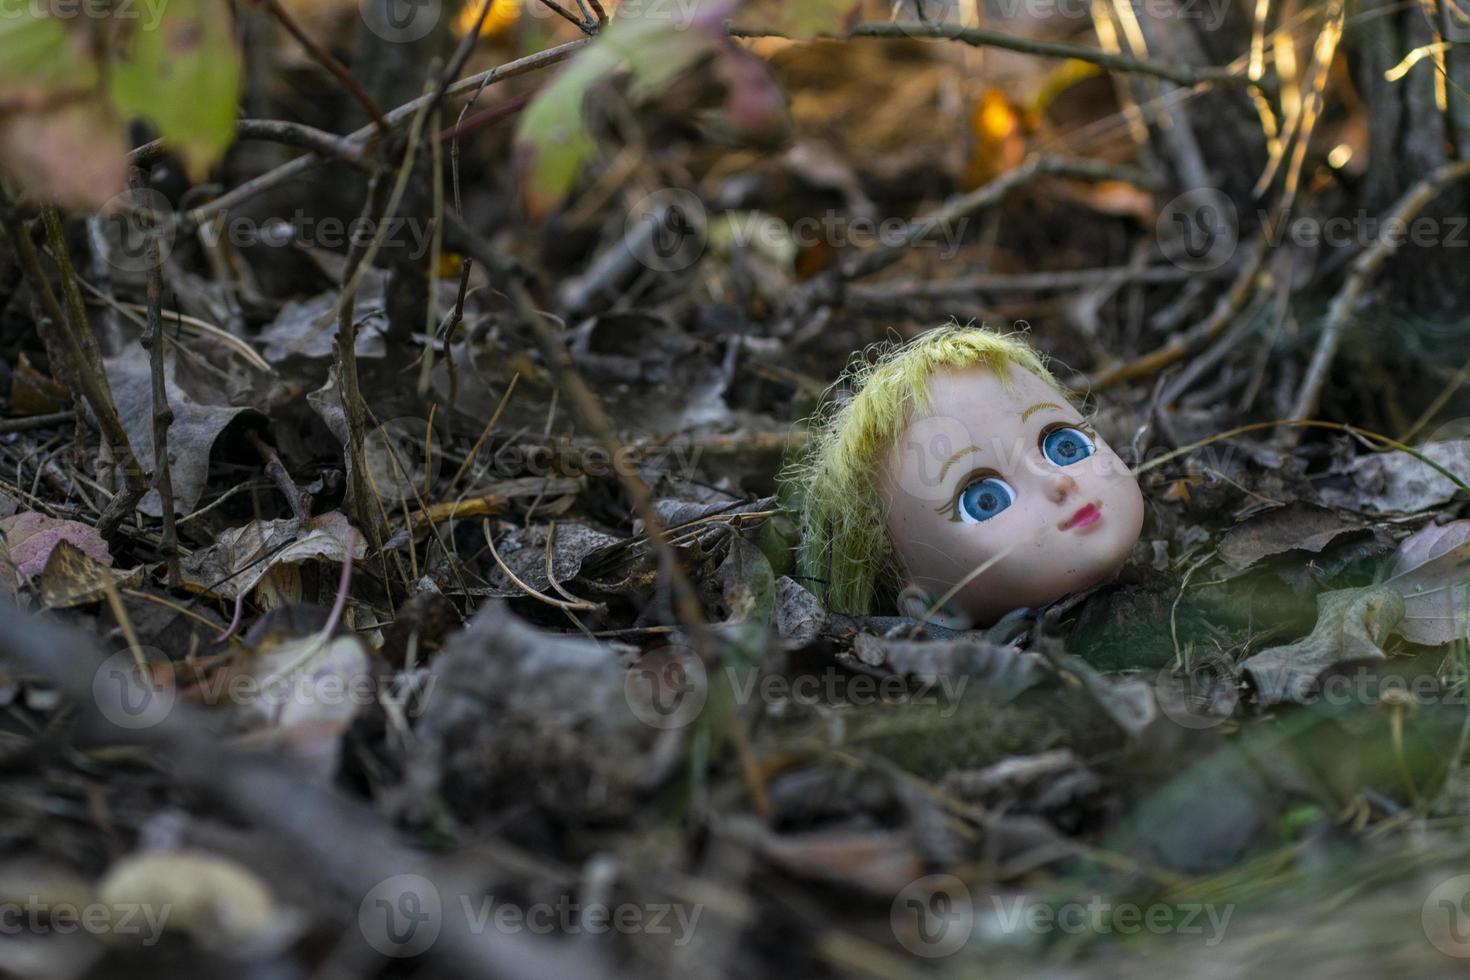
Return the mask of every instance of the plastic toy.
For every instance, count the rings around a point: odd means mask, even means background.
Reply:
[[[799,564],[804,580],[832,611],[860,615],[891,602],[904,614],[959,629],[990,625],[1017,607],[1037,608],[1106,580],[1125,562],[1141,531],[1144,507],[1138,483],[1118,455],[1095,433],[1034,350],[1020,336],[952,324],[854,359],[813,421],[806,455],[785,474],[802,496]]]

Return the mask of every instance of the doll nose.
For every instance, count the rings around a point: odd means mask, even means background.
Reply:
[[[1063,471],[1059,471],[1049,477],[1047,488],[1047,496],[1052,502],[1061,503],[1077,490],[1078,486],[1073,477]]]

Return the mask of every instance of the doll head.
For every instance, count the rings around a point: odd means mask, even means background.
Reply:
[[[839,383],[851,395],[818,413],[806,457],[786,474],[802,494],[800,570],[832,610],[865,613],[882,597],[892,597],[904,613],[918,617],[943,600],[933,620],[958,628],[989,625],[1015,607],[1038,607],[1105,580],[1125,561],[1140,532],[1144,508],[1138,484],[1123,461],[1094,433],[1032,348],[1017,337],[954,324],[924,334],[906,344],[878,349],[876,358],[855,358]]]

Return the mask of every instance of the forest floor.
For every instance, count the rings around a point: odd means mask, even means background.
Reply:
[[[553,67],[457,89],[436,116],[394,115],[449,135],[370,167],[340,145],[283,182],[218,203],[302,154],[302,135],[235,146],[211,186],[190,186],[161,150],[133,201],[190,221],[140,229],[129,210],[68,217],[53,237],[23,199],[3,216],[37,255],[0,248],[0,588],[30,612],[0,612],[0,976],[257,976],[906,976],[911,974],[1447,976],[1470,958],[1469,599],[1461,570],[1470,553],[1470,398],[1461,395],[1470,321],[1381,296],[1404,265],[1374,238],[1339,248],[1268,233],[1286,182],[1321,227],[1362,171],[1368,117],[1339,73],[1298,73],[1309,117],[1300,158],[1274,146],[1255,162],[1281,171],[1259,215],[1164,174],[1156,109],[1221,97],[1220,126],[1251,112],[1251,97],[1147,75],[1154,104],[1090,63],[959,41],[929,28],[898,37],[805,42],[756,36],[635,97],[610,80],[586,92],[596,149],[570,196],[545,208],[518,168],[511,123]],[[1130,561],[1108,583],[992,629],[957,633],[898,617],[824,608],[792,562],[799,491],[776,478],[806,442],[803,423],[855,352],[953,320],[1025,331],[1140,479],[1148,514]],[[63,305],[82,304],[121,429],[150,473],[160,393],[168,404],[169,503],[154,482],[134,511],[110,516],[123,469],[67,373],[33,268]],[[316,57],[282,37],[245,102],[255,113],[341,134],[366,121]],[[577,40],[577,27],[522,11],[473,50],[464,78]],[[286,4],[316,37],[348,38],[339,7]],[[1319,45],[1329,5],[1299,10],[1303,63]],[[1016,37],[1055,37],[1053,21],[1004,23]],[[142,342],[159,312],[164,354]]]

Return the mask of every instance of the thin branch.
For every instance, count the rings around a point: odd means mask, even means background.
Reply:
[[[586,22],[569,11],[554,0],[539,0],[542,4],[589,36],[595,34],[595,25],[590,25]]]
[[[841,305],[846,283],[869,276],[898,262],[911,247],[927,239],[940,229],[996,204],[1018,187],[1044,176],[1053,176],[1092,180],[1122,180],[1146,186],[1152,183],[1152,178],[1138,170],[1097,161],[1044,155],[1033,155],[1016,167],[973,191],[954,197],[938,208],[912,222],[901,238],[862,252],[848,259],[798,292],[788,304],[788,311],[801,316],[818,306]]]
[[[57,425],[61,425],[75,420],[77,414],[70,409],[58,412],[0,420],[0,435],[4,435]]]
[[[435,142],[440,143],[456,140],[520,112],[529,102],[529,96],[522,96],[488,108],[459,120],[452,126],[435,135]]]
[[[1205,319],[1187,331],[1175,333],[1163,345],[1126,363],[1102,370],[1090,379],[1080,376],[1069,381],[1069,386],[1078,390],[1088,389],[1100,390],[1157,373],[1220,335],[1232,321],[1235,315],[1246,303],[1258,278],[1267,249],[1264,242],[1258,242],[1246,259],[1229,290],[1221,296],[1215,307]]]
[[[153,488],[158,494],[161,509],[163,552],[168,571],[169,586],[177,588],[181,581],[178,551],[178,539],[171,471],[168,449],[168,431],[175,418],[167,398],[165,368],[165,347],[161,312],[162,296],[162,260],[155,235],[145,234],[149,270],[146,289],[147,326],[141,342],[149,354],[153,420]],[[135,189],[142,186],[141,174],[136,168],[130,172],[130,182]]]
[[[310,517],[310,496],[296,485],[281,460],[276,450],[262,439],[254,430],[247,430],[246,437],[264,463],[266,472],[286,499],[295,518],[304,521]]]
[[[465,33],[450,60],[441,71],[429,104],[431,114],[436,110],[457,75],[462,71],[479,39],[481,31],[495,0],[483,0],[474,25]]]
[[[698,594],[682,567],[677,552],[670,543],[654,502],[652,489],[632,467],[617,466],[613,468],[628,495],[635,512],[643,521],[646,534],[668,572],[676,614],[689,633],[702,659],[708,662],[713,661],[714,654]],[[626,451],[598,397],[578,373],[564,342],[547,315],[532,313],[531,324],[548,366],[562,391],[567,395],[574,412],[596,441],[615,460],[626,459]]]
[[[314,153],[299,157],[259,176],[220,196],[185,213],[186,224],[195,227],[205,224],[212,215],[229,209],[257,195],[298,177],[322,159]],[[451,83],[446,94],[451,95],[489,85],[548,67],[566,60],[592,41],[584,37],[513,61]],[[432,99],[432,94],[419,97],[387,113],[385,117],[390,127],[395,129],[411,121],[417,111]],[[375,135],[375,127],[369,125],[353,132],[346,138],[357,144],[364,144]]]
[[[389,882],[419,876],[424,891],[442,899],[445,908],[483,893],[486,869],[463,852],[435,858],[407,846],[400,835],[369,806],[301,776],[268,754],[241,750],[216,734],[218,719],[168,690],[151,689],[149,676],[108,675],[116,669],[87,634],[48,623],[6,604],[0,610],[8,627],[0,632],[0,658],[19,671],[43,678],[68,697],[89,729],[109,744],[139,747],[159,762],[171,781],[214,803],[243,823],[261,828],[312,873],[303,878],[327,906],[355,914],[359,902]],[[585,944],[557,943],[538,937],[476,927],[472,916],[443,914],[437,940],[423,956],[432,960],[434,970],[465,978],[501,977],[513,980],[570,976],[601,980],[612,975],[603,956]],[[139,703],[154,723],[122,727],[112,719],[139,717]],[[93,685],[97,677],[128,682],[124,684]]]
[[[361,165],[366,157],[363,143],[303,124],[289,121],[268,119],[241,119],[236,121],[236,135],[239,140],[259,140],[297,147],[327,157]],[[132,166],[142,167],[152,163],[167,150],[167,143],[161,137],[132,150],[126,158]]]
[[[43,210],[43,219],[62,278],[65,309],[52,292],[41,267],[38,255],[18,216],[7,222],[9,234],[24,271],[35,287],[43,305],[62,337],[72,373],[84,399],[92,410],[104,439],[113,451],[122,470],[124,489],[116,494],[99,519],[98,530],[105,537],[112,533],[147,491],[148,483],[134,453],[126,431],[120,421],[85,312],[62,233],[59,215],[50,206]]]
[[[341,295],[333,312],[339,323],[337,350],[342,389],[341,397],[348,428],[347,454],[349,459],[347,496],[351,515],[368,530],[368,538],[375,550],[381,550],[385,523],[380,525],[377,514],[368,502],[370,493],[364,448],[366,407],[359,387],[355,343],[354,301],[356,292],[383,243],[406,189],[417,153],[425,117],[432,103],[422,99],[420,108],[413,120],[396,176],[381,214],[375,214],[376,192],[384,171],[380,170],[374,175],[363,213],[375,229],[372,239],[362,248],[355,242],[350,254]]]
[[[1190,87],[1206,83],[1238,87],[1264,87],[1264,83],[1230,67],[1193,67],[1105,52],[1093,47],[1020,36],[983,27],[964,27],[942,22],[867,22],[857,24],[845,35],[824,34],[819,36],[837,39],[862,37],[875,38],[913,38],[957,41],[978,47],[992,47],[1040,56],[1075,60],[1096,65],[1109,70],[1149,75]],[[731,26],[729,34],[740,38],[789,37],[780,32]]]
[[[1402,235],[1384,234],[1354,261],[1347,279],[1333,300],[1293,409],[1292,419],[1306,419],[1314,414],[1343,333],[1363,292],[1373,280],[1384,262],[1407,238],[1407,231]],[[1380,227],[1384,228],[1399,227],[1406,229],[1423,208],[1449,184],[1470,177],[1470,161],[1459,161],[1441,166],[1416,184],[1397,201]]]
[[[1040,292],[1067,291],[1109,283],[1120,277],[1130,283],[1154,284],[1178,282],[1199,277],[1199,272],[1173,265],[1156,265],[1138,269],[1126,266],[1058,270],[1029,273],[980,273],[932,281],[901,282],[887,281],[878,286],[852,288],[850,297],[871,300],[935,300],[961,298],[989,292]]]
[[[319,64],[340,81],[357,102],[361,105],[381,134],[386,134],[389,128],[388,121],[380,108],[349,69],[327,50],[315,41],[276,0],[258,0],[270,14],[308,53]]]

